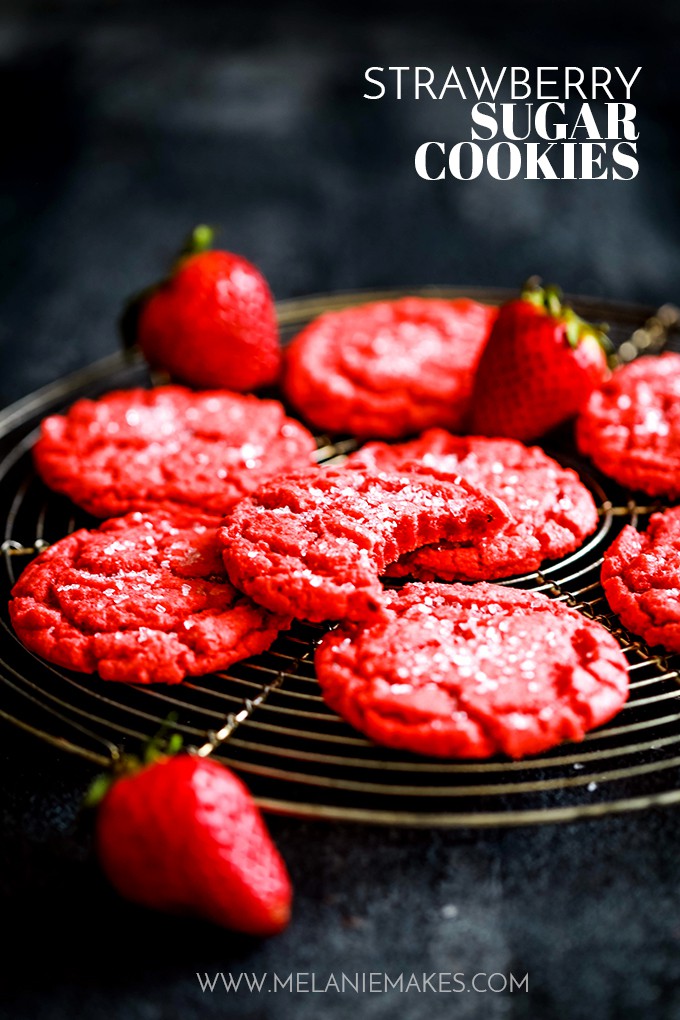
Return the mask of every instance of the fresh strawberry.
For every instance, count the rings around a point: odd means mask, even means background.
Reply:
[[[250,934],[264,936],[280,932],[289,921],[292,892],[287,871],[244,784],[235,775],[215,761],[185,752],[144,765],[138,763],[109,786],[99,804],[96,825],[96,847],[102,869],[119,893],[133,901],[158,910],[197,915],[218,924]],[[101,787],[89,798],[92,804],[101,796]]]
[[[530,281],[520,298],[502,306],[482,355],[476,374],[473,399],[472,432],[495,437],[511,437],[525,441],[535,439],[577,414],[591,394],[609,375],[608,358],[609,342],[602,330],[585,322],[567,305],[562,304],[559,290],[554,287],[542,288]]]
[[[267,283],[256,267],[240,256],[225,251],[209,250],[214,235],[210,228],[202,226],[195,229],[182,255],[166,280],[144,291],[130,302],[121,322],[127,343],[137,343],[152,367],[164,370],[177,380],[200,388],[224,388],[244,392],[273,384],[277,379],[282,361],[274,303]]]

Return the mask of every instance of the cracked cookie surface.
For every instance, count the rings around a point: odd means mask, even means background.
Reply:
[[[447,300],[431,298],[407,297],[365,304],[323,314],[295,337],[285,352],[284,391],[292,404],[315,428],[365,437],[397,439],[436,425],[460,432],[469,411],[475,369],[498,310],[468,299]]]
[[[81,529],[52,545],[24,570],[13,590],[9,610],[14,629],[26,648],[61,666],[86,673],[97,671],[103,679],[143,683],[179,683],[186,675],[201,675],[268,649],[280,630],[290,626],[290,619],[272,615],[233,588],[225,574],[216,537],[217,520],[179,513],[133,514],[106,522],[96,531]]]
[[[148,390],[140,388],[116,391],[96,400],[78,400],[65,415],[49,416],[43,423],[40,437],[33,450],[38,472],[49,487],[68,496],[78,505],[98,517],[119,516],[135,510],[148,511],[160,506],[196,510],[221,515],[230,505],[271,476],[310,465],[317,443],[301,424],[287,417],[280,402],[221,391],[195,392],[181,386],[166,386]]]
[[[651,516],[647,530],[642,534],[628,524],[620,533],[605,554],[601,575],[601,579],[609,605],[629,630],[645,639],[650,646],[660,645],[668,650],[680,652],[680,506]]]
[[[506,508],[492,497],[461,479],[442,481],[425,474],[369,473],[335,467],[272,480],[230,510],[219,533],[227,572],[234,584],[270,610],[314,621],[345,618],[360,619],[381,612],[386,596],[379,579],[386,566],[408,551],[447,538],[471,542],[503,526],[509,518]]]
[[[425,470],[442,479],[463,477],[503,501],[514,518],[500,530],[471,544],[444,543],[426,547],[403,557],[388,569],[389,576],[412,576],[421,580],[491,580],[536,570],[546,559],[554,559],[576,550],[597,527],[598,513],[592,496],[573,470],[564,468],[537,447],[530,447],[511,439],[491,439],[483,437],[458,437],[440,429],[431,429],[415,440],[401,444],[371,443],[348,458],[347,467],[374,471],[393,470]]]
[[[546,750],[565,740],[579,740],[590,729],[610,719],[624,704],[628,690],[628,665],[615,639],[602,626],[567,606],[536,593],[481,582],[475,585],[414,583],[389,593],[385,617],[370,623],[344,623],[324,637],[317,650],[314,664],[325,701],[352,725],[378,743],[435,756],[457,758],[487,758],[499,752],[516,758]]]
[[[680,354],[668,352],[657,356],[643,356],[617,371],[593,394],[577,422],[576,435],[579,450],[590,457],[601,471],[622,485],[652,495],[680,496]]]

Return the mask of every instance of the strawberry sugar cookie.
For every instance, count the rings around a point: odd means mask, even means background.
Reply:
[[[619,369],[593,394],[577,422],[576,437],[580,451],[590,457],[600,470],[623,486],[655,496],[680,497],[680,354],[668,352],[657,356],[644,356]]]
[[[484,489],[505,503],[513,518],[501,529],[472,544],[446,542],[428,546],[403,557],[388,569],[391,576],[410,575],[421,580],[492,580],[537,570],[544,561],[558,558],[576,550],[597,527],[598,513],[592,496],[573,470],[563,467],[537,447],[527,447],[515,440],[478,437],[456,437],[441,429],[431,429],[415,440],[401,444],[370,443],[348,458],[348,467],[369,470],[427,471],[439,478],[452,480],[461,476],[473,485]]]
[[[601,575],[602,584],[610,606],[629,630],[645,639],[650,646],[660,645],[670,651],[680,652],[680,506],[651,516],[646,532],[641,533],[631,526],[625,527],[605,554]]]
[[[486,758],[499,753],[518,758],[546,750],[565,740],[580,740],[587,731],[609,720],[624,704],[628,691],[628,665],[615,639],[602,626],[570,608],[543,595],[482,582],[474,585],[412,584],[388,593],[385,616],[372,622],[344,623],[323,638],[315,657],[317,675],[325,701],[346,720],[377,743],[434,756],[453,758]]]
[[[13,589],[9,612],[16,633],[27,648],[57,665],[87,673],[97,671],[102,679],[142,683],[178,683],[188,675],[202,675],[267,649],[291,620],[268,612],[234,589],[225,575],[216,534],[216,520],[182,513],[160,513],[149,515],[137,513],[107,521],[96,531],[78,530],[49,547],[26,568]]]
[[[509,515],[503,504],[461,479],[442,481],[427,475],[362,472],[335,467],[272,480],[233,507],[220,530],[225,566],[234,585],[274,612],[315,621],[346,618],[358,619],[381,613],[386,596],[379,579],[388,564],[418,547],[449,538],[471,543],[506,524]]]
[[[305,420],[318,429],[370,438],[401,438],[435,425],[461,431],[469,411],[475,369],[497,313],[496,309],[468,299],[447,300],[431,298],[407,297],[394,300],[369,303],[323,314],[295,337],[285,352],[283,387],[289,401]]]
[[[286,416],[281,403],[219,390],[195,392],[181,386],[166,386],[148,390],[140,388],[115,391],[97,400],[81,399],[65,414],[45,418],[34,453],[37,470],[47,485],[97,517],[109,517],[164,507],[189,509],[221,515],[230,505],[271,476],[312,464],[316,441],[302,425]]]

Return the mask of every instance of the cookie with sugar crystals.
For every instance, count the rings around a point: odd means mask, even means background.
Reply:
[[[605,554],[601,574],[602,583],[609,605],[629,630],[643,637],[650,646],[660,645],[670,651],[680,652],[680,506],[651,516],[647,530],[643,534],[627,524]]]
[[[614,637],[600,625],[563,604],[536,593],[481,582],[475,585],[411,584],[389,593],[384,617],[370,622],[344,623],[323,638],[315,654],[316,671],[325,701],[341,716],[375,742],[428,755],[453,758],[486,758],[499,753],[518,758],[546,750],[566,740],[580,740],[587,731],[609,720],[625,703],[628,691],[628,665]]]
[[[221,391],[196,392],[180,386],[164,386],[149,390],[137,388],[112,392],[96,400],[78,400],[65,415],[49,416],[42,424],[41,435],[33,450],[37,470],[49,487],[70,497],[76,504],[98,517],[119,516],[134,510],[149,511],[161,506],[221,515],[231,504],[258,486],[266,478],[312,464],[316,443],[310,433],[299,423],[287,417],[280,402]]]
[[[323,314],[295,337],[285,352],[283,387],[288,400],[311,426],[334,433],[345,433],[368,438],[401,438],[435,425],[455,431],[461,431],[469,411],[475,370],[498,310],[468,299],[445,300],[433,298],[405,297],[394,300],[374,302]]]
[[[623,486],[655,496],[680,497],[680,354],[668,352],[657,356],[644,356],[617,370],[601,388],[592,394],[585,409],[577,421],[576,436],[580,451],[590,457],[600,470]]]
[[[178,683],[187,676],[211,672],[269,648],[280,630],[288,628],[291,619],[271,614],[237,591],[226,577],[216,536],[216,520],[189,514],[160,512],[149,516],[137,513],[104,522],[98,530],[78,530],[43,551],[22,573],[13,590],[9,611],[15,632],[27,648],[59,666],[88,673],[97,671],[103,679],[141,683]]]
[[[370,473],[336,468],[303,473],[269,481],[230,510],[219,533],[227,572],[234,585],[271,611],[314,621],[345,618],[358,619],[381,613],[386,596],[379,579],[386,566],[408,551],[448,538],[471,543],[499,528],[509,519],[506,508],[492,497],[463,480],[441,481],[425,474]]]
[[[592,495],[573,470],[563,467],[537,447],[528,447],[516,440],[452,435],[442,429],[430,429],[417,439],[401,444],[370,443],[348,458],[347,467],[368,470],[424,470],[444,479],[462,476],[473,485],[484,488],[507,506],[513,518],[502,529],[472,544],[442,542],[406,555],[388,569],[390,576],[409,575],[422,580],[492,580],[537,570],[544,561],[558,558],[576,550],[597,527],[598,514]]]

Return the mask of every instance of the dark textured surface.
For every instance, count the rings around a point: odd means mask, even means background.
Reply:
[[[172,1018],[201,1016],[302,1017],[422,1017],[674,1017],[680,1008],[680,923],[676,914],[680,884],[677,863],[680,815],[671,810],[560,827],[552,826],[495,833],[402,831],[271,819],[270,828],[289,865],[296,890],[294,919],[286,934],[263,944],[186,921],[165,920],[124,905],[107,892],[86,856],[87,828],[75,822],[78,798],[90,769],[3,730],[3,751],[12,761],[11,780],[4,782],[2,864],[3,926],[10,938],[2,958],[5,1014],[13,1017]],[[319,986],[332,974],[387,971],[394,979],[399,973],[464,972],[468,980],[477,972],[529,975],[529,994],[352,994],[201,992],[195,975],[221,971],[285,977],[292,972],[316,972]]]
[[[447,17],[396,5],[320,16],[304,4],[232,9],[225,4],[108,2],[16,3],[0,7],[0,68],[4,149],[0,169],[0,403],[4,403],[116,348],[114,321],[124,296],[159,273],[185,231],[199,218],[223,224],[223,243],[260,264],[279,298],[320,290],[439,282],[512,286],[536,270],[572,290],[653,303],[676,299],[680,220],[677,190],[677,5],[493,3]],[[272,819],[272,830],[291,868],[297,893],[294,923],[281,938],[262,945],[192,924],[151,917],[117,901],[103,886],[87,856],[88,830],[75,817],[91,768],[2,726],[2,920],[9,947],[3,951],[1,1016],[36,1018],[313,1017],[538,1017],[674,1017],[680,1012],[679,811],[669,810],[567,826],[500,832],[408,832]],[[468,115],[454,105],[362,100],[364,67],[374,64],[566,64],[644,66],[638,89],[641,173],[634,183],[493,181],[425,183],[412,171],[412,152],[421,140],[466,135]],[[529,994],[251,994],[201,993],[194,973],[315,971],[321,984],[331,972],[495,971],[529,977]]]
[[[680,11],[674,3],[656,4],[654,18],[639,4],[542,3],[484,4],[448,17],[391,5],[379,12],[320,14],[302,4],[264,7],[257,11],[216,3],[109,2],[5,3],[0,18],[0,86],[4,97],[0,268],[3,362],[0,396],[2,403],[110,350],[117,344],[113,323],[124,297],[164,269],[179,240],[198,219],[221,224],[223,243],[259,264],[279,298],[322,290],[435,283],[518,285],[529,273],[540,272],[568,290],[652,303],[675,297],[678,238],[675,30]],[[469,106],[455,101],[363,100],[365,67],[373,65],[500,66],[566,62],[643,68],[638,86],[641,173],[633,183],[548,181],[423,182],[413,170],[413,154],[420,141],[441,138],[450,143],[469,136]]]

